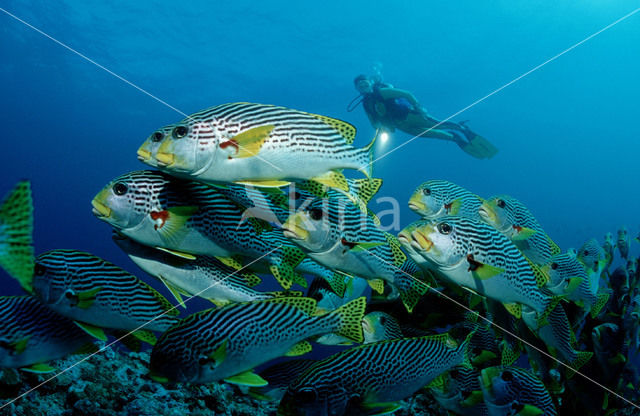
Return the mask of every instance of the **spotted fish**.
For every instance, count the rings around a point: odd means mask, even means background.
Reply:
[[[367,410],[373,413],[391,412],[399,408],[397,401],[404,399],[423,387],[428,385],[444,372],[460,364],[468,366],[467,353],[468,339],[459,345],[446,334],[435,335],[378,342],[348,349],[320,361],[305,371],[290,385],[281,402],[278,411],[278,415],[346,415],[356,413],[354,407]]]
[[[612,233],[608,232],[605,234],[604,241],[602,247],[605,252],[605,257],[607,262],[605,267],[605,271],[607,271],[613,261],[614,255],[615,242],[614,242]]]
[[[70,320],[54,312],[33,296],[5,296],[0,298],[0,318],[2,322],[0,329],[0,367],[21,368],[27,371],[42,373],[51,372],[55,370],[46,363],[52,360],[64,357],[75,352],[88,352],[98,350],[91,342],[92,338],[79,328]]]
[[[29,181],[20,181],[5,198],[0,206],[0,266],[10,275],[16,279],[27,292],[31,292],[30,281],[33,271],[34,257],[32,237],[33,221],[33,205],[30,185]]]
[[[486,405],[491,416],[531,415],[552,416],[557,415],[556,408],[550,395],[542,382],[528,371],[517,367],[491,367],[481,371],[481,386]]]
[[[419,185],[412,195],[409,201],[409,208],[425,219],[431,219],[449,215],[455,215],[480,220],[479,212],[478,211],[483,202],[481,198],[462,187],[446,180],[430,180]]]
[[[361,297],[328,314],[316,316],[316,301],[310,298],[285,298],[247,303],[232,304],[222,308],[203,311],[187,317],[163,334],[152,351],[150,365],[151,374],[155,379],[182,382],[205,383],[219,380],[252,386],[262,386],[267,383],[251,371],[255,367],[277,357],[288,355],[300,355],[310,351],[312,346],[305,340],[315,336],[335,332],[357,342],[363,341],[361,322],[366,304],[366,299]]]
[[[155,335],[149,331],[163,332],[176,322],[179,313],[162,295],[130,273],[94,255],[74,250],[53,250],[39,255],[36,259],[33,286],[35,295],[51,309],[68,318],[76,321],[78,325],[99,339],[106,340],[103,328],[131,331],[135,331],[133,335],[151,344],[155,343]]]
[[[282,237],[281,231],[266,232],[258,226],[242,219],[242,209],[214,188],[194,182],[177,179],[157,171],[136,171],[121,176],[109,183],[92,201],[94,213],[98,218],[110,224],[122,234],[142,244],[167,250],[179,255],[200,255],[220,257],[226,259],[233,255],[238,255],[253,259],[263,259],[280,284],[286,289],[290,288],[294,281],[306,286],[306,282],[294,269],[305,256],[300,249],[291,244],[284,246],[270,239],[269,235]]]
[[[546,234],[537,220],[526,206],[515,198],[505,195],[500,195],[486,200],[479,209],[479,214],[485,222],[493,226],[513,241],[526,257],[535,264],[541,266],[548,263],[551,256],[560,252],[559,248]]]
[[[472,368],[461,366],[457,366],[450,371],[444,374],[442,383],[434,383],[429,389],[435,400],[446,410],[455,414],[466,416],[489,416],[488,410],[484,402],[479,380],[480,372]]]
[[[207,183],[226,182],[239,182],[267,186],[279,186],[291,180],[310,179],[347,191],[347,184],[341,169],[358,169],[370,177],[372,168],[373,141],[366,147],[361,149],[351,146],[357,130],[351,124],[335,119],[277,106],[251,103],[229,103],[206,109],[191,115],[173,126],[170,134],[165,134],[156,153],[156,161],[151,164],[173,174]],[[151,135],[162,134],[169,126]]]
[[[523,308],[523,321],[545,344],[550,353],[560,359],[571,368],[567,370],[567,377],[569,378],[586,363],[594,356],[592,352],[576,350],[574,346],[575,336],[572,331],[568,318],[561,304],[557,304],[548,315],[545,323],[540,324],[534,311],[527,307]]]
[[[587,273],[595,272],[599,278],[603,270],[606,260],[606,253],[595,238],[591,238],[583,244],[576,254],[577,259],[587,268]]]
[[[146,272],[162,281],[176,299],[180,305],[184,307],[182,295],[193,296],[198,296],[209,300],[218,306],[222,306],[228,303],[271,299],[279,294],[270,292],[266,293],[251,289],[262,280],[255,274],[237,270],[225,264],[213,257],[199,256],[192,260],[179,257],[166,252],[145,246],[114,232],[113,240],[130,257],[133,262]]]
[[[303,372],[318,361],[310,359],[291,359],[270,366],[260,372],[259,376],[268,382],[268,385],[261,387],[252,387],[250,390],[250,395],[261,400],[280,401],[289,385]]]
[[[520,317],[523,304],[533,308],[541,317],[553,302],[552,295],[541,288],[546,281],[542,273],[536,271],[512,242],[490,225],[464,217],[448,216],[432,220],[420,220],[400,233],[400,242],[406,247],[410,247],[422,256],[431,267],[454,283],[482,295],[503,303],[516,317]]]
[[[550,263],[545,266],[541,269],[545,275],[549,277],[549,281],[546,286],[554,294],[563,296],[567,299],[573,301],[582,308],[594,318],[598,315],[609,299],[610,294],[600,290],[598,276],[594,273],[587,274],[585,267],[572,253],[565,253],[555,255],[550,259]]]
[[[627,228],[623,225],[617,232],[617,236],[616,245],[622,258],[626,260],[628,259],[630,243],[630,237]]]
[[[412,310],[422,295],[427,291],[429,286],[418,278],[420,271],[413,261],[407,258],[395,237],[382,231],[368,214],[361,211],[359,207],[350,202],[335,198],[317,198],[291,216],[283,226],[285,236],[303,248],[309,257],[326,266],[349,274],[367,279],[379,294],[383,291],[382,282],[389,284],[399,295],[408,311]]]

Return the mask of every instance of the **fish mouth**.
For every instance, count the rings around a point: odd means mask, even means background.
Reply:
[[[97,217],[100,218],[108,218],[111,216],[112,210],[108,207],[95,199],[93,199],[91,203],[93,208],[92,209],[93,214]]]
[[[430,251],[434,244],[433,241],[428,238],[425,234],[418,230],[414,230],[411,234],[412,238],[411,245],[415,248],[422,251],[426,251],[426,252]]]
[[[368,317],[364,317],[362,320],[362,324],[363,332],[369,333],[373,333],[374,332],[372,324],[371,324],[367,318]]]
[[[406,245],[410,245],[411,241],[411,236],[409,231],[405,230],[402,230],[398,235],[398,241]]]
[[[483,220],[490,223],[495,223],[496,221],[496,214],[495,212],[485,200],[478,210],[478,213]]]
[[[305,219],[298,217],[297,213],[293,215],[293,216],[286,220],[282,227],[283,235],[287,238],[298,240],[306,240],[309,235],[308,231],[303,227],[299,225]]]
[[[147,150],[140,148],[139,150],[138,148],[137,155],[139,160],[144,162],[150,159],[151,159],[151,152]]]
[[[163,167],[167,167],[173,165],[175,162],[175,155],[171,153],[159,152],[156,155],[156,159],[159,166]]]
[[[497,374],[497,369],[493,367],[489,367],[491,368],[486,368],[481,371],[481,386],[489,392],[491,392],[492,387],[493,383],[492,381],[493,379]]]

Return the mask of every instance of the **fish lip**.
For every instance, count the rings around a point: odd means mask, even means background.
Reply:
[[[157,165],[161,167],[167,167],[171,166],[176,163],[175,162],[175,155],[171,153],[159,152],[158,152],[155,157]]]
[[[117,230],[115,229],[113,229],[112,234],[112,240],[117,241],[124,241],[128,239],[129,238]]]
[[[143,161],[143,162],[148,160],[151,159],[151,152],[147,150],[142,149],[138,149],[137,154],[138,160]]]
[[[492,208],[488,206],[485,201],[478,209],[478,213],[481,218],[487,222],[495,223],[496,219],[496,215]]]
[[[417,229],[411,232],[412,239],[411,245],[419,250],[429,252],[434,245],[433,241],[429,239],[426,235]],[[426,245],[426,247],[421,244],[421,242]]]
[[[367,319],[363,318],[362,321],[363,332],[372,333],[373,333],[373,328],[369,321]]]
[[[295,239],[302,239],[302,236],[298,235],[295,230],[291,228],[282,228],[283,234],[286,238]]]
[[[93,208],[92,207],[92,212],[96,217],[101,218],[108,218],[112,215],[112,210],[108,207],[100,202],[94,199],[91,203]]]

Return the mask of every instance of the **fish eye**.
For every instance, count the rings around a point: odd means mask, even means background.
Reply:
[[[300,199],[301,195],[300,193],[296,191],[296,192],[293,193],[293,199],[296,200]]]
[[[448,234],[452,231],[452,227],[448,223],[444,222],[437,225],[438,231],[442,234]]]
[[[431,190],[428,188],[424,188],[422,191],[424,195],[428,196],[431,195]]]
[[[152,134],[151,140],[154,142],[159,142],[164,138],[164,134],[162,132],[158,131]]]
[[[113,188],[113,191],[116,195],[121,196],[127,193],[128,189],[127,185],[121,182],[117,182],[119,183],[114,184],[112,190]]]
[[[67,299],[71,299],[75,296],[74,295],[72,292],[68,291],[66,293],[65,291],[65,296]]]
[[[310,217],[310,218],[315,221],[321,220],[323,216],[323,213],[321,209],[316,208],[312,208],[308,210]]]
[[[386,317],[385,316],[381,316],[379,320],[381,325],[385,325],[387,320],[386,321]]]
[[[551,269],[556,270],[558,267],[558,263],[555,263],[555,262],[551,264]]]
[[[210,362],[210,359],[208,357],[202,356],[199,360],[198,362],[200,366],[203,366]]]
[[[307,389],[303,390],[301,390],[298,394],[300,401],[305,402],[313,402],[317,400],[317,394],[315,390]]]
[[[501,208],[505,208],[506,206],[506,204],[504,200],[500,199],[499,198],[496,202],[496,205]]]
[[[185,137],[187,135],[188,131],[187,127],[180,125],[182,126],[178,126],[173,129],[172,134],[173,138],[178,139]]]
[[[590,251],[586,250],[583,252],[584,256],[588,256],[589,254],[589,252]]]
[[[459,375],[459,371],[457,370],[451,370],[449,373],[450,377],[454,379],[456,379]]]
[[[502,380],[506,381],[510,381],[513,380],[513,374],[509,371],[504,371],[501,375]]]
[[[43,265],[39,264],[36,264],[34,268],[34,272],[36,276],[43,276],[45,273],[46,275],[46,269]]]

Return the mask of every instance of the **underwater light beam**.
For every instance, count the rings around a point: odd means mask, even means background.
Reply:
[[[597,31],[582,40],[534,67],[505,84],[479,99],[444,119],[439,122],[435,125],[385,153],[379,157],[370,162],[370,165],[383,158],[395,151],[401,148],[432,130],[436,129],[442,124],[480,103],[527,76],[581,45],[600,34],[634,15],[640,11],[640,7],[639,7]]]

